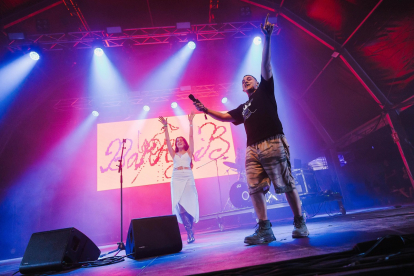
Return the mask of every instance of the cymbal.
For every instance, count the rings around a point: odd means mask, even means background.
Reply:
[[[231,168],[237,169],[241,168],[240,167],[238,164],[230,162],[225,161],[224,163],[223,161],[223,164]]]

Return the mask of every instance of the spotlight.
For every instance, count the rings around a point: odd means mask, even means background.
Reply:
[[[224,105],[225,102],[226,104],[228,100],[227,97],[223,97],[221,101]]]
[[[174,108],[175,108],[179,105],[175,102],[173,102],[172,104],[171,102],[171,107]]]
[[[196,47],[197,36],[195,33],[190,33],[187,35],[187,39],[188,41],[187,46],[191,49],[195,49]]]
[[[150,109],[151,108],[147,105],[146,104],[143,108],[144,111],[149,111]]]
[[[99,112],[97,111],[93,111],[92,114],[93,116],[98,117],[99,116]]]
[[[99,48],[95,48],[94,50],[94,54],[97,56],[102,56],[104,52],[103,53],[103,49],[98,47]]]
[[[195,42],[191,41],[189,41],[187,45],[190,49],[195,49],[196,47],[196,46]]]
[[[94,48],[94,54],[97,56],[102,56],[104,53],[103,49],[104,47],[104,42],[100,40],[96,39],[97,40],[92,41],[91,46],[93,50]]]
[[[31,59],[36,61],[40,59],[40,55],[36,52],[35,51],[31,51],[29,55]]]
[[[253,41],[254,44],[256,45],[260,45],[262,40],[261,37],[257,36],[256,36]]]

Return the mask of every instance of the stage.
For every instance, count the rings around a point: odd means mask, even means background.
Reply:
[[[232,228],[228,225],[223,232],[218,229],[211,231],[198,231],[195,225],[196,241],[188,246],[186,242],[186,235],[182,235],[183,243],[183,249],[179,253],[138,260],[125,258],[123,262],[106,266],[89,268],[80,268],[58,273],[62,275],[185,275],[206,273],[252,266],[258,266],[249,272],[244,271],[232,272],[232,275],[261,275],[257,270],[261,265],[320,255],[349,251],[358,243],[374,240],[387,235],[406,235],[414,233],[414,204],[399,206],[392,206],[380,208],[350,211],[345,215],[338,214],[333,216],[323,214],[307,220],[310,233],[309,238],[295,239],[291,238],[292,224],[291,220],[287,219],[272,221],[274,234],[278,240],[267,245],[247,246],[243,243],[244,237],[253,233],[254,225],[245,225]],[[0,275],[11,275],[18,270],[21,259],[0,261]],[[115,249],[116,245],[100,246],[102,253]],[[220,272],[227,276],[230,272]],[[123,250],[120,255],[125,255]],[[413,262],[410,269],[414,268]]]

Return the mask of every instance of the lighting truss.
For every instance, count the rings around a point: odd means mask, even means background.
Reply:
[[[121,95],[105,96],[93,98],[79,98],[61,99],[53,102],[53,109],[59,111],[67,111],[72,109],[83,110],[81,109],[99,108],[116,107],[128,105],[138,105],[146,103],[167,102],[185,100],[189,100],[187,95],[192,94],[197,98],[219,97],[225,93],[228,95],[235,91],[236,83],[224,83],[222,84],[216,84],[193,86],[187,91],[183,91],[179,88],[161,90],[132,92],[127,95]]]
[[[126,42],[130,45],[165,44],[175,41],[182,42],[187,42],[187,34],[194,33],[199,41],[216,40],[230,38],[238,38],[249,37],[252,32],[260,31],[260,22],[233,22],[231,23],[209,24],[203,24],[193,25],[188,29],[178,29],[174,26],[128,29],[124,29],[122,33],[116,34],[109,34],[105,31],[94,31],[76,32],[43,34],[32,34],[26,35],[26,40],[11,40],[8,46],[10,51],[21,50],[22,46],[33,44],[38,44],[44,51],[57,50],[61,50],[70,48],[78,49],[91,48],[94,41],[99,40],[103,41],[106,47],[122,47]],[[273,33],[279,34],[279,28]]]

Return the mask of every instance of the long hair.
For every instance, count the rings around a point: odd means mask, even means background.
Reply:
[[[178,153],[179,151],[177,144],[177,142],[178,138],[182,138],[184,143],[184,149],[186,152],[189,148],[189,145],[185,138],[181,136],[179,137],[177,137],[175,141],[175,152]]]
[[[181,138],[183,139],[184,145],[184,149],[186,152],[189,148],[189,145],[187,141],[184,137],[180,136],[180,137],[177,137],[175,140],[175,152],[178,153],[179,151],[177,144],[177,142],[178,138]],[[192,158],[190,155],[191,160],[190,167],[193,168],[193,165]]]

